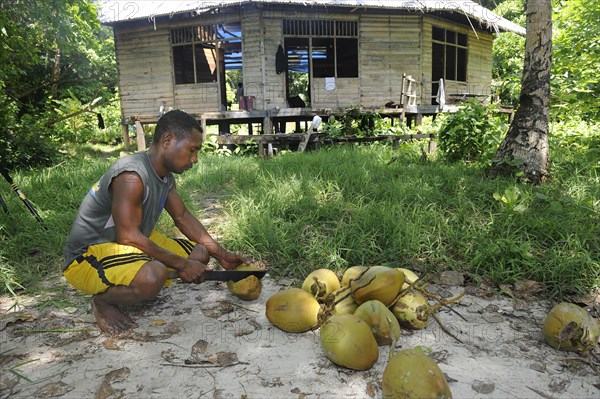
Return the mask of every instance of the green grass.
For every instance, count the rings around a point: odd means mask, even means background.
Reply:
[[[266,262],[272,274],[302,278],[312,270],[323,267],[341,271],[350,266],[384,264],[436,273],[448,269],[464,271],[474,283],[485,279],[499,285],[530,279],[544,282],[548,297],[559,298],[574,294],[583,294],[600,285],[600,193],[599,134],[596,126],[594,132],[579,136],[580,140],[560,133],[552,142],[552,181],[538,187],[517,183],[511,179],[486,179],[484,166],[422,159],[417,145],[405,144],[397,151],[385,145],[330,147],[317,152],[287,153],[273,158],[204,156],[192,170],[178,177],[178,187],[189,208],[200,216],[199,199],[217,194],[225,214],[222,222],[212,227],[225,246]],[[79,156],[52,169],[15,173],[15,181],[37,206],[49,230],[43,230],[4,183],[0,190],[11,212],[0,216],[0,281],[5,289],[18,283],[30,290],[43,276],[59,273],[63,246],[78,205],[89,187],[109,165],[111,159],[86,159]],[[164,231],[174,231],[169,218],[163,215],[158,227]]]

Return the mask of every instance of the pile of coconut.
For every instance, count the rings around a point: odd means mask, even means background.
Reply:
[[[416,349],[407,349],[397,352],[393,350],[401,332],[400,327],[416,330],[425,328],[430,317],[443,306],[447,306],[459,300],[462,294],[447,301],[426,291],[426,286],[415,273],[407,269],[382,266],[355,266],[347,269],[340,280],[334,272],[328,269],[321,269],[311,272],[305,279],[301,288],[287,288],[271,296],[266,303],[266,316],[271,323],[282,330],[291,333],[301,333],[311,330],[320,329],[320,345],[326,357],[337,365],[356,370],[368,370],[378,361],[380,345],[391,345],[390,354],[382,376],[383,398],[451,398],[452,395],[445,377],[437,364],[424,353]],[[553,347],[560,350],[584,351],[591,350],[596,344],[600,335],[600,324],[583,309],[570,303],[561,303],[551,310],[545,321],[543,328],[546,341]],[[261,295],[261,281],[253,275],[236,283],[228,282],[229,291],[243,300],[255,300]],[[244,265],[235,270],[258,270],[253,266]],[[437,300],[437,305],[431,305],[428,299]]]

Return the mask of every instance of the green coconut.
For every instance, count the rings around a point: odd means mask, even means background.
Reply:
[[[331,294],[332,296],[330,302],[336,304],[330,312],[331,315],[342,314],[353,314],[359,306],[351,295],[347,288],[342,288],[337,290]]]
[[[593,349],[598,342],[600,335],[600,326],[598,320],[594,319],[586,310],[574,304],[570,303],[562,302],[553,307],[547,316],[544,323],[543,328],[544,337],[546,342],[555,349],[569,351],[577,351],[581,352]]]
[[[430,358],[421,351],[414,349],[405,349],[394,354],[387,364],[383,372],[382,383],[383,399],[394,399],[398,398],[409,399],[419,399],[423,398],[442,399],[446,399],[453,398],[445,377],[438,365]]]
[[[266,317],[271,323],[282,330],[287,332],[298,333],[307,331],[316,327],[319,321],[319,316],[321,312],[321,307],[317,300],[310,294],[299,288],[290,288],[279,292],[270,297],[266,303]]]
[[[340,282],[336,274],[332,270],[326,269],[319,269],[310,273],[305,279],[302,285],[302,289],[312,295],[318,300],[323,300],[330,294],[340,288]]]
[[[350,281],[350,287],[352,295],[355,300],[359,305],[370,300],[378,300],[386,306],[390,305],[398,295],[404,282],[404,274],[400,271],[396,269],[383,266],[372,266],[358,277]]]
[[[341,283],[342,287],[344,287],[349,286],[350,280],[357,278],[360,274],[367,270],[369,268],[366,266],[353,266],[345,270],[344,274],[343,274]]]
[[[404,276],[404,283],[402,287],[403,290],[409,288],[409,284],[413,283],[419,279],[419,276],[412,271],[408,269],[404,268],[396,268],[400,271],[403,272]]]
[[[227,286],[230,292],[235,296],[243,300],[248,301],[255,300],[260,296],[262,288],[262,283],[260,279],[255,276],[249,276],[237,282],[229,281],[227,282]],[[236,271],[253,271],[260,270],[259,268],[253,265],[241,265],[235,268]]]
[[[320,343],[326,357],[336,364],[354,370],[366,370],[370,368],[377,362],[379,353],[378,346],[369,326],[365,321],[358,317],[350,314],[333,315],[320,327]]]
[[[379,346],[380,345],[389,345],[393,342],[399,339],[401,330],[398,321],[394,315],[382,302],[375,300],[370,300],[360,305],[354,313],[354,315],[366,321],[370,328]]]
[[[402,294],[391,308],[392,312],[399,322],[401,326],[407,328],[415,330],[423,329],[427,326],[431,312],[431,307],[425,297],[417,291],[409,290]]]

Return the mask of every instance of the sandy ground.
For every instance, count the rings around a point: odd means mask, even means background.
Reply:
[[[209,282],[198,285],[175,284],[163,290],[156,301],[129,310],[140,326],[136,332],[120,339],[99,334],[89,308],[89,299],[65,286],[61,280],[55,281],[46,293],[37,297],[21,298],[16,306],[10,297],[0,298],[0,398],[60,397],[72,398],[382,398],[381,378],[390,347],[380,347],[379,360],[372,369],[360,373],[336,366],[325,357],[320,347],[318,331],[299,334],[286,333],[271,325],[265,316],[265,302],[271,295],[287,286],[291,282],[277,281],[266,275],[261,297],[256,301],[244,302],[231,295],[224,283]],[[444,326],[463,343],[445,333],[433,319],[424,331],[404,331],[395,350],[423,345],[432,350],[431,354],[446,375],[455,398],[600,398],[600,378],[592,358],[554,350],[543,342],[541,326],[551,304],[546,301],[513,299],[473,288],[431,285],[429,289],[444,295],[453,295],[466,290],[467,294],[451,311],[444,309],[437,313]],[[63,299],[65,289],[69,295],[67,303]],[[597,346],[593,354],[600,354]]]

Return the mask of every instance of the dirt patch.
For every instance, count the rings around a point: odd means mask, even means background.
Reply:
[[[379,361],[369,371],[357,372],[336,366],[325,357],[320,347],[318,331],[301,334],[285,333],[271,325],[265,316],[265,302],[274,293],[289,285],[287,281],[276,281],[266,275],[261,297],[256,301],[244,302],[231,295],[224,284],[211,282],[198,285],[175,284],[163,290],[156,301],[129,310],[141,327],[126,337],[109,337],[99,333],[89,309],[89,298],[64,287],[72,297],[68,307],[44,297],[21,298],[17,306],[8,296],[0,299],[0,397],[128,398],[380,398],[382,374],[390,347],[380,347]],[[437,314],[443,324],[461,343],[441,329],[433,320],[424,331],[403,331],[396,349],[423,346],[431,350],[431,354],[446,375],[455,398],[598,398],[600,380],[591,358],[554,350],[544,343],[540,327],[551,304],[544,301],[524,301],[495,296],[485,297],[469,289],[454,311],[442,310]],[[439,293],[456,294],[464,288],[431,285]]]

